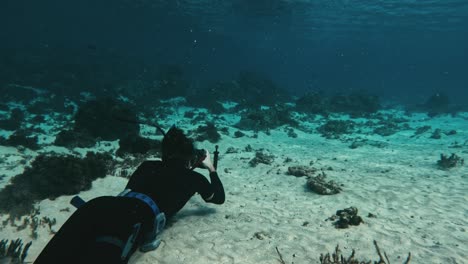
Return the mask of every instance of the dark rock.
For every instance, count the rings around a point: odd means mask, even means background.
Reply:
[[[314,192],[318,194],[325,195],[330,195],[339,193],[342,189],[338,184],[333,181],[326,181],[326,174],[322,171],[319,175],[310,177],[308,177],[307,184],[308,187]]]
[[[362,223],[363,223],[363,219],[359,216],[357,215],[359,210],[355,207],[350,207],[342,210],[338,210],[336,213],[336,216],[332,216],[329,220],[333,220],[334,221],[338,216],[338,220],[333,223],[335,227],[340,229],[347,228],[351,225],[357,226],[358,225]]]

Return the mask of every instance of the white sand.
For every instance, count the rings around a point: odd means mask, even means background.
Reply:
[[[386,251],[392,263],[402,263],[410,250],[413,256],[412,263],[468,263],[468,165],[445,171],[437,168],[436,163],[441,153],[449,154],[453,152],[468,160],[468,122],[461,118],[444,117],[427,120],[422,116],[414,116],[410,125],[416,127],[427,125],[445,130],[456,129],[458,133],[452,136],[443,135],[441,140],[429,139],[430,133],[426,133],[416,138],[410,138],[414,130],[403,131],[388,137],[360,135],[361,137],[388,143],[386,148],[366,146],[355,149],[349,149],[350,142],[344,143],[339,140],[327,140],[315,133],[307,133],[297,130],[298,138],[289,138],[283,128],[275,129],[270,136],[260,133],[257,139],[246,137],[235,139],[224,135],[219,143],[221,153],[219,165],[219,173],[226,190],[226,203],[222,205],[205,204],[198,196],[194,197],[169,224],[162,237],[163,243],[156,251],[144,254],[136,253],[130,263],[257,263],[280,263],[275,247],[279,249],[286,263],[319,263],[319,253],[332,252],[338,243],[346,257],[355,249],[357,258],[378,260],[372,241],[377,240],[381,249]],[[304,177],[298,178],[285,174],[289,165],[308,165],[312,160],[315,168],[333,168],[326,171],[328,178],[344,184],[343,193],[330,196],[322,196],[307,190]],[[100,195],[117,194],[126,185],[126,179],[109,176],[94,182],[92,190],[79,194],[86,200]],[[335,229],[331,222],[325,220],[339,210],[355,205],[366,223],[346,229]],[[73,211],[65,212],[60,210],[69,207],[70,196],[51,201],[47,200],[40,203],[41,215],[57,218],[57,229]],[[247,163],[256,153],[243,151],[249,143],[255,150],[265,148],[277,157],[273,165],[261,164],[253,168]],[[51,237],[47,227],[40,227],[38,239],[34,240],[28,260],[33,261]],[[30,230],[16,231],[13,227],[7,226],[1,230],[1,238],[21,238],[30,242]],[[228,147],[239,148],[239,154],[223,154]],[[465,145],[461,148],[448,148],[455,141]],[[213,150],[213,144],[205,142],[198,145]],[[180,121],[179,126],[189,128],[187,121]],[[285,163],[286,157],[292,158],[293,162]],[[1,147],[2,153],[13,150]],[[376,214],[376,218],[367,217],[369,213]],[[232,128],[230,134],[237,130]]]

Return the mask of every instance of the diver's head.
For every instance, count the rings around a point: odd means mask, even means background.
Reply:
[[[162,162],[169,163],[183,166],[190,167],[190,162],[194,156],[195,152],[194,144],[192,140],[186,136],[182,130],[174,126],[172,126],[166,133],[162,142]]]

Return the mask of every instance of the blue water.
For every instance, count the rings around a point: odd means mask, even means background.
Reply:
[[[235,78],[240,70],[246,69],[264,73],[281,87],[299,95],[311,90],[321,90],[329,92],[346,91],[360,89],[367,90],[390,99],[409,101],[420,101],[434,93],[444,91],[456,102],[466,102],[468,97],[468,0],[415,1],[383,1],[275,0],[196,1],[192,0],[144,1],[117,0],[109,1],[69,1],[47,0],[43,1],[5,0],[0,11],[0,54],[26,52],[32,57],[36,52],[54,54],[66,61],[70,58],[83,57],[103,51],[110,52],[116,57],[131,58],[155,65],[168,63],[179,64],[194,83],[201,86],[211,81]],[[92,67],[88,61],[83,62],[83,67]]]

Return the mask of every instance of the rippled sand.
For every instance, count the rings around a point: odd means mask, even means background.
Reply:
[[[414,130],[403,131],[391,136],[358,135],[364,138],[387,144],[384,148],[367,145],[354,149],[349,148],[350,143],[339,140],[328,140],[315,133],[296,130],[298,138],[290,138],[282,128],[271,131],[271,136],[260,132],[257,138],[245,137],[237,139],[226,136],[219,142],[221,155],[218,170],[226,190],[226,203],[220,206],[204,203],[198,195],[192,199],[169,224],[162,237],[163,243],[156,251],[144,254],[136,253],[130,263],[280,263],[277,247],[286,263],[319,263],[319,253],[332,252],[338,243],[346,257],[355,249],[357,258],[379,260],[372,241],[377,240],[381,249],[385,250],[392,263],[402,263],[410,251],[413,256],[412,263],[468,263],[468,165],[445,171],[435,165],[441,153],[449,154],[454,153],[468,159],[468,122],[462,118],[442,117],[429,120],[416,115],[410,123],[412,127],[427,125],[445,130],[455,129],[458,133],[438,140],[428,138],[430,134],[412,137]],[[343,184],[343,191],[338,195],[324,196],[313,193],[306,188],[306,178],[287,175],[287,168],[294,165],[305,165],[324,170],[329,179]],[[87,200],[100,195],[114,195],[121,191],[127,182],[124,178],[109,176],[94,182],[92,190],[79,194]],[[57,218],[57,229],[73,211],[68,203],[71,195],[51,201],[47,200],[40,202],[41,215]],[[356,206],[365,223],[345,229],[337,229],[327,219],[337,211],[352,206]],[[33,242],[28,259],[32,261],[52,236],[46,227],[38,229],[38,239]],[[262,148],[276,156],[271,165],[260,164],[252,168],[248,163],[255,155],[255,151]],[[26,241],[31,241],[28,230],[18,231],[7,225],[1,231],[3,239],[21,237]],[[224,154],[228,147],[238,148],[238,153]],[[213,144],[205,142],[198,145],[213,150]],[[461,148],[449,148],[455,142],[461,144]],[[245,151],[245,147],[250,144],[254,151]],[[190,128],[188,124],[181,123],[181,127]],[[230,135],[237,129],[230,127]],[[376,218],[368,217],[369,213],[375,214]],[[303,124],[312,128],[315,124]],[[293,161],[286,162],[287,157]],[[246,132],[248,136],[254,133]]]

